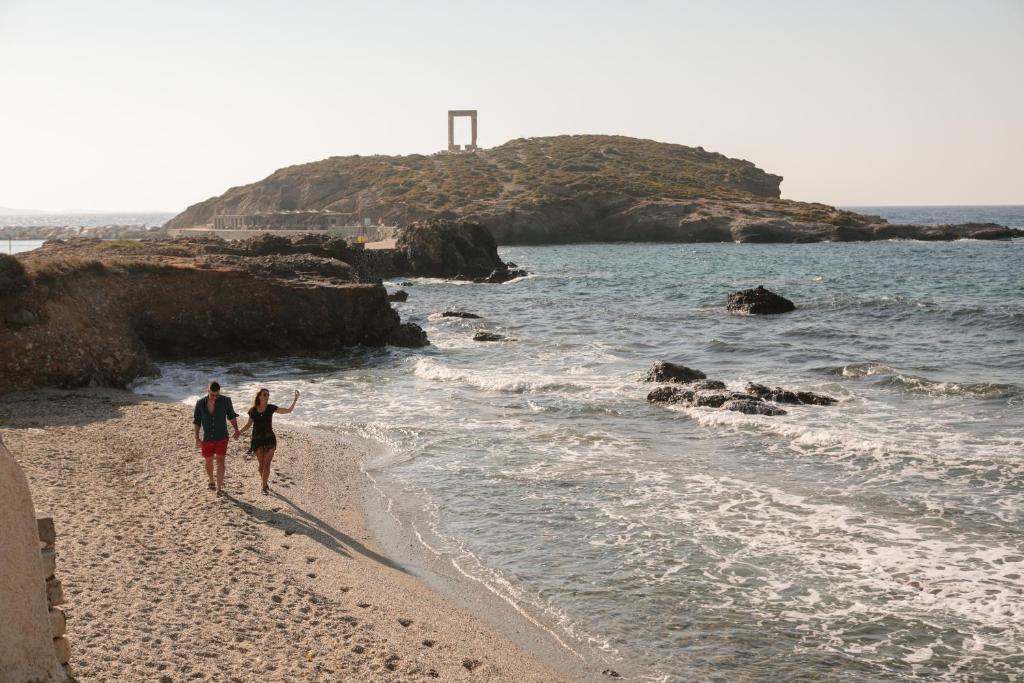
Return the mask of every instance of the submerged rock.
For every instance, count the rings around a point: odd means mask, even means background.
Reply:
[[[764,288],[762,284],[758,288],[739,291],[729,294],[727,302],[727,310],[738,313],[762,315],[779,314],[795,310],[795,304],[791,301]]]
[[[500,334],[484,331],[477,331],[474,335],[473,340],[481,342],[489,342],[504,341],[509,340],[504,336]]]
[[[748,395],[732,392],[699,391],[694,393],[692,402],[695,407],[713,407],[717,408],[722,406],[728,402],[734,400],[752,400]]]
[[[792,404],[825,405],[831,405],[837,402],[835,398],[822,394],[804,391],[791,391],[779,387],[771,388],[761,384],[751,382],[746,385],[745,390],[748,394],[759,398],[777,403]]]
[[[454,318],[471,319],[480,319],[481,316],[473,313],[462,311],[446,311],[441,314],[442,317]]]
[[[702,372],[685,366],[663,361],[657,361],[648,372],[643,381],[660,382],[675,382],[686,383],[706,379],[706,375]]]
[[[761,401],[755,398],[747,397],[730,400],[723,404],[720,409],[738,412],[746,414],[774,416],[786,415],[787,411],[771,404]]]
[[[689,387],[696,391],[726,390],[726,385],[724,382],[717,380],[706,380],[699,380],[689,383]]]
[[[407,301],[408,297],[408,293],[403,290],[397,290],[396,292],[388,294],[388,302],[403,302]]]
[[[681,387],[669,386],[663,386],[653,390],[647,395],[647,401],[654,403],[664,403],[691,402],[695,392],[691,389],[686,389]]]

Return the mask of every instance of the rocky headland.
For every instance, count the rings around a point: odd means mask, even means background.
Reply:
[[[0,387],[7,389],[39,387],[123,386],[154,371],[153,360],[245,355],[324,354],[357,344],[417,346],[427,343],[426,336],[415,324],[402,324],[382,284],[362,281],[359,274],[375,264],[360,260],[343,240],[304,236],[293,239],[263,237],[243,242],[206,239],[115,241],[80,239],[47,242],[39,249],[14,256],[0,255]]]
[[[1023,236],[1024,231],[993,224],[902,225],[817,203],[781,199],[781,176],[768,173],[748,161],[732,159],[705,149],[618,136],[596,134],[516,139],[502,145],[472,153],[394,156],[381,155],[336,157],[281,169],[259,182],[230,189],[222,195],[193,205],[166,224],[170,229],[210,225],[215,215],[300,210],[323,210],[350,214],[354,223],[366,218],[402,227],[423,219],[450,218],[483,225],[500,244],[551,244],[630,241],[783,243],[828,241],[1000,239]]]

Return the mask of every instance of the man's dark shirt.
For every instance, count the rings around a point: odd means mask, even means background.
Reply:
[[[205,396],[196,403],[193,424],[202,425],[203,436],[202,441],[207,442],[224,440],[229,438],[227,427],[227,420],[238,418],[233,408],[231,399],[222,395],[218,395],[215,401],[213,415],[207,409],[207,397]]]

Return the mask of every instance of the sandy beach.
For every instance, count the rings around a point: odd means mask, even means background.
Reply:
[[[31,485],[37,516],[53,516],[57,529],[58,575],[64,583],[73,669],[79,680],[356,681],[555,681],[567,679],[507,639],[499,630],[453,605],[382,553],[369,534],[360,503],[361,474],[358,453],[317,432],[289,425],[287,418],[275,425],[281,444],[274,462],[270,496],[260,495],[255,461],[245,455],[243,441],[231,442],[227,463],[226,496],[219,498],[207,489],[200,457],[192,441],[191,411],[184,405],[143,400],[129,393],[109,390],[50,391],[10,395],[0,402],[0,435],[25,471]]]

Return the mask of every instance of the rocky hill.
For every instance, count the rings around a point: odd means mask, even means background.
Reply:
[[[893,237],[948,239],[971,236],[1010,237],[1011,231],[994,226],[891,226],[879,217],[865,216],[820,204],[780,199],[780,178],[749,163],[697,148],[620,136],[576,135],[513,140],[497,147],[473,153],[395,156],[344,156],[280,169],[262,181],[228,190],[222,195],[192,206],[167,224],[172,229],[210,224],[215,215],[295,210],[327,210],[351,214],[355,223],[365,218],[403,226],[423,218],[453,217],[485,225],[500,244],[537,244],[593,241],[780,242],[887,239]]]

